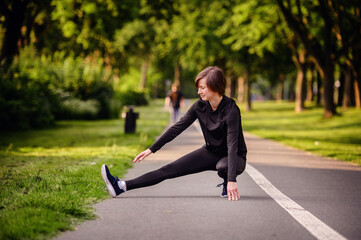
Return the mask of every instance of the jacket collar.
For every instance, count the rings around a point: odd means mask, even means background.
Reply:
[[[228,97],[224,95],[223,96],[223,97],[216,110],[213,110],[209,102],[210,101],[206,101],[200,100],[205,103],[209,111],[212,112],[220,111],[231,99]]]

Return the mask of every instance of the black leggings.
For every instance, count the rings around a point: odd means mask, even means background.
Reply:
[[[127,190],[150,186],[161,182],[164,180],[178,177],[186,175],[200,172],[208,170],[218,171],[218,175],[226,181],[227,179],[228,164],[228,160],[227,156],[223,157],[220,157],[202,147],[182,157],[177,160],[166,165],[157,170],[152,171],[134,179],[126,181]],[[239,158],[237,162],[239,165],[236,167],[238,168],[237,175],[241,174],[245,170],[246,164],[245,158],[237,157]]]

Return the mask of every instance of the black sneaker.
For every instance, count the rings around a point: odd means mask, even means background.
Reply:
[[[104,163],[101,168],[101,173],[103,180],[105,183],[107,187],[109,194],[113,197],[115,197],[120,194],[124,192],[124,190],[120,189],[118,183],[119,180],[118,177],[116,177],[112,176],[108,168]]]
[[[219,187],[223,186],[223,189],[221,195],[222,198],[228,197],[227,194],[227,182],[225,181],[222,183],[217,185],[217,187]]]

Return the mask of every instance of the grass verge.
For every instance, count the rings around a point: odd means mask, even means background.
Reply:
[[[109,197],[100,175],[100,166],[105,163],[112,167],[112,173],[118,176],[124,175],[127,168],[131,167],[131,161],[137,153],[152,144],[156,136],[160,134],[168,123],[169,113],[162,110],[163,102],[159,99],[146,107],[138,107],[135,111],[140,113],[140,117],[137,121],[137,134],[124,134],[124,120],[84,121],[64,121],[58,122],[56,127],[51,129],[1,133],[0,140],[0,239],[44,239],[54,236],[60,231],[73,229],[78,223],[95,217],[92,206],[95,203]]]
[[[250,132],[261,137],[278,141],[290,146],[300,149],[322,156],[334,158],[339,160],[352,162],[361,165],[361,111],[356,109],[343,110],[340,108],[337,109],[339,115],[329,119],[323,119],[323,108],[315,106],[314,104],[308,104],[306,110],[300,113],[294,113],[294,103],[286,102],[279,103],[272,101],[254,102],[252,112],[245,112],[242,105],[241,107],[244,131]]]

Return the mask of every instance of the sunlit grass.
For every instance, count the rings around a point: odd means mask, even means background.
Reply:
[[[133,134],[124,134],[124,120],[80,121],[60,121],[54,129],[35,130],[22,132],[2,132],[0,138],[0,177],[1,181],[0,192],[0,239],[39,239],[48,238],[60,231],[72,229],[78,222],[94,218],[92,204],[109,197],[100,175],[100,167],[104,162],[112,168],[112,173],[120,177],[124,175],[127,169],[132,166],[131,161],[137,153],[152,144],[156,136],[160,134],[168,123],[169,113],[162,109],[162,101],[155,101],[150,106],[136,108],[136,112],[140,112],[140,117],[137,121],[137,132]]]
[[[280,103],[270,101],[266,102],[254,102],[252,112],[245,112],[241,105],[243,124],[244,130],[266,138],[275,140],[296,148],[305,150],[318,155],[329,157],[345,161],[349,161],[361,165],[361,111],[356,109],[343,110],[338,108],[339,115],[329,119],[323,119],[323,108],[310,104],[307,105],[307,110],[300,113],[294,113],[294,103],[284,102]]]

